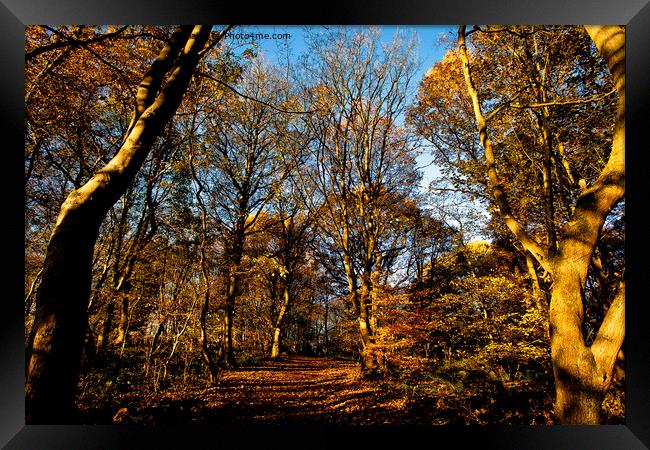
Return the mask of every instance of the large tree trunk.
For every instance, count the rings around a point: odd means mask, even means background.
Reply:
[[[62,206],[50,239],[44,264],[41,284],[36,301],[36,316],[29,343],[26,379],[26,424],[68,423],[74,420],[74,398],[81,357],[91,283],[92,256],[100,225],[111,207],[126,190],[140,168],[155,140],[177,109],[190,81],[210,34],[210,26],[185,27],[177,29],[144,78],[138,90],[138,105],[132,126],[116,156],[85,185],[69,194]],[[157,97],[156,92],[168,74],[167,82]]]
[[[365,318],[362,319],[365,309],[361,302],[360,289],[357,288],[358,282],[357,272],[355,271],[349,251],[349,229],[346,218],[342,236],[343,261],[347,280],[350,299],[355,308],[359,325],[359,347],[361,360],[362,370],[366,368],[366,348],[369,341],[369,337],[367,332],[368,328]]]
[[[576,311],[578,305],[582,305],[581,289],[579,283],[579,275],[575,267],[568,262],[564,268],[559,268],[557,273],[563,281],[553,289],[550,318],[551,322],[551,352],[556,391],[555,413],[559,421],[564,424],[596,424],[600,423],[601,406],[604,395],[612,380],[614,367],[624,339],[624,302],[625,290],[623,284],[619,289],[594,342],[590,348],[585,345],[581,327],[582,311]]]
[[[361,277],[360,302],[360,313],[358,319],[360,334],[360,339],[362,350],[362,369],[371,373],[378,368],[378,357],[374,346],[375,340],[372,313],[371,297],[372,287],[370,271],[372,270],[371,264],[368,264],[365,272]]]
[[[599,424],[602,399],[611,379],[616,359],[624,340],[624,319],[625,287],[621,285],[591,347],[586,346],[582,331],[584,290],[588,271],[606,216],[624,196],[625,164],[625,122],[625,37],[623,28],[615,26],[587,26],[587,30],[612,73],[619,97],[611,151],[607,164],[594,184],[582,192],[576,203],[572,219],[565,227],[557,253],[545,251],[530,237],[513,216],[505,192],[497,175],[495,159],[478,95],[471,73],[465,40],[465,26],[460,26],[458,35],[459,49],[468,92],[471,97],[481,142],[484,148],[491,190],[502,219],[521,243],[553,277],[549,315],[552,360],[556,391],[555,413],[561,424]]]
[[[224,307],[225,311],[220,353],[220,359],[225,362],[226,367],[235,367],[237,366],[234,354],[234,345],[233,338],[235,306],[239,290],[240,277],[239,272],[243,256],[246,227],[245,218],[240,218],[235,224],[232,233],[232,242],[227,255],[229,267],[226,283],[225,302]]]
[[[615,299],[610,307],[591,347],[585,345],[582,333],[583,295],[588,270],[606,216],[624,195],[625,111],[625,31],[619,27],[586,27],[612,73],[619,94],[617,114],[610,157],[603,171],[594,184],[583,192],[577,202],[572,221],[567,225],[553,273],[554,283],[550,304],[551,349],[556,388],[555,412],[561,423],[578,424],[599,424],[602,398],[610,382],[616,358],[624,339],[624,285],[620,286]]]

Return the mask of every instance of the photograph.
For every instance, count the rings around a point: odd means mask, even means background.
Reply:
[[[374,25],[352,20],[331,24],[238,24],[193,24],[178,20],[104,22],[74,20],[24,23],[18,49],[24,88],[13,94],[20,106],[16,134],[23,147],[21,209],[23,301],[13,373],[22,388],[16,421],[25,424],[7,435],[8,448],[145,448],[150,430],[184,428],[269,436],[295,429],[386,435],[398,443],[411,429],[421,436],[472,431],[485,448],[558,448],[573,439],[572,448],[647,448],[650,442],[641,424],[648,419],[647,350],[640,350],[639,314],[625,313],[641,300],[638,259],[626,234],[626,209],[639,222],[638,190],[626,205],[626,188],[640,181],[624,169],[638,157],[640,111],[647,111],[647,94],[638,91],[638,28],[608,21],[504,22],[434,24],[385,20]],[[81,437],[61,437],[61,427],[96,437],[86,447]],[[531,429],[554,443],[532,442]],[[635,149],[626,159],[626,143]]]

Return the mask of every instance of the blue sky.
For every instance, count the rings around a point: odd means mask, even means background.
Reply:
[[[419,42],[418,55],[420,65],[415,75],[413,93],[415,94],[417,85],[429,68],[436,62],[442,59],[446,51],[439,41],[441,35],[448,34],[456,35],[457,26],[380,26],[380,39],[385,42],[391,42],[397,30],[409,32],[415,30]],[[259,49],[270,62],[277,62],[279,55],[285,55],[287,44],[289,45],[292,57],[295,58],[304,53],[307,48],[305,42],[305,26],[265,26],[253,25],[251,26],[239,26],[232,30],[232,33],[255,33],[282,34],[287,33],[291,36],[287,43],[282,40],[264,39],[256,41],[259,46]],[[431,157],[426,150],[418,159],[418,166],[422,167],[423,177],[421,188],[426,190],[431,179],[437,175],[438,171],[436,167],[431,164]]]

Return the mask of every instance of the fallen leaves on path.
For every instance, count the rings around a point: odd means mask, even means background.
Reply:
[[[303,423],[348,425],[409,423],[406,416],[405,399],[383,390],[381,384],[362,379],[357,363],[326,358],[292,356],[283,357],[276,361],[267,361],[222,373],[218,386],[183,390],[162,395],[160,403],[148,406],[132,398],[128,407],[115,408],[114,423],[195,423],[298,424]]]

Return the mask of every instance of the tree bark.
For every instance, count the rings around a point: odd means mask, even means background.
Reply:
[[[226,366],[231,367],[236,367],[236,360],[234,354],[233,332],[234,324],[234,315],[236,299],[238,294],[240,277],[237,272],[241,263],[243,251],[243,242],[244,238],[242,230],[241,236],[237,235],[232,257],[232,263],[229,270],[226,288],[224,331],[222,339],[222,353]]]
[[[490,189],[501,218],[508,228],[515,236],[526,250],[530,252],[545,270],[550,270],[547,252],[535,241],[529,236],[527,232],[515,218],[510,207],[506,193],[497,172],[495,157],[493,146],[488,134],[487,121],[483,114],[480,99],[471,72],[466,44],[465,26],[460,26],[458,34],[459,55],[462,65],[462,70],[466,83],[467,90],[471,99],[477,125],[480,141],[485,153],[486,168]]]
[[[190,27],[184,26],[177,29],[152,66],[162,64],[171,69],[152,74],[152,83],[139,86],[138,95],[144,94],[151,102],[138,117],[115,157],[83,186],[69,194],[62,206],[50,238],[43,269],[42,280],[36,302],[36,316],[28,347],[28,363],[26,377],[26,424],[69,423],[74,421],[74,398],[80,365],[90,290],[93,252],[100,226],[108,211],[131,183],[150,150],[153,143],[178,108],[210,35],[210,27],[202,26]],[[149,87],[161,84],[169,72],[167,81],[158,96],[148,95]]]
[[[372,310],[372,282],[371,278],[372,270],[372,260],[369,254],[364,269],[364,271],[361,276],[361,286],[359,298],[360,306],[360,313],[358,317],[362,355],[362,369],[371,373],[378,368],[378,358],[374,347],[375,341]]]
[[[203,299],[199,321],[200,321],[200,340],[202,356],[208,368],[211,383],[216,384],[218,380],[218,370],[209,348],[209,338],[207,328],[207,316],[209,308],[211,289],[206,251],[207,243],[207,208],[201,195],[204,188],[195,170],[193,163],[193,155],[189,156],[189,164],[193,176],[198,188],[194,195],[201,210],[201,234],[199,252],[199,265],[201,273],[203,288]]]
[[[164,331],[164,324],[160,323],[157,327],[156,331],[152,339],[148,353],[145,373],[148,374],[150,368],[153,361],[154,354],[157,350],[158,342],[160,337]]]
[[[551,332],[551,350],[557,393],[555,412],[561,423],[580,424],[599,424],[602,399],[611,378],[616,358],[624,339],[624,284],[620,287],[591,347],[585,346],[581,325],[583,313],[582,297],[591,260],[607,215],[624,195],[625,167],[624,163],[625,143],[624,139],[625,131],[624,115],[625,109],[625,37],[623,28],[615,26],[596,26],[586,28],[611,71],[619,94],[616,120],[609,160],[595,183],[581,194],[577,201],[573,217],[566,228],[555,266],[550,312]]]

